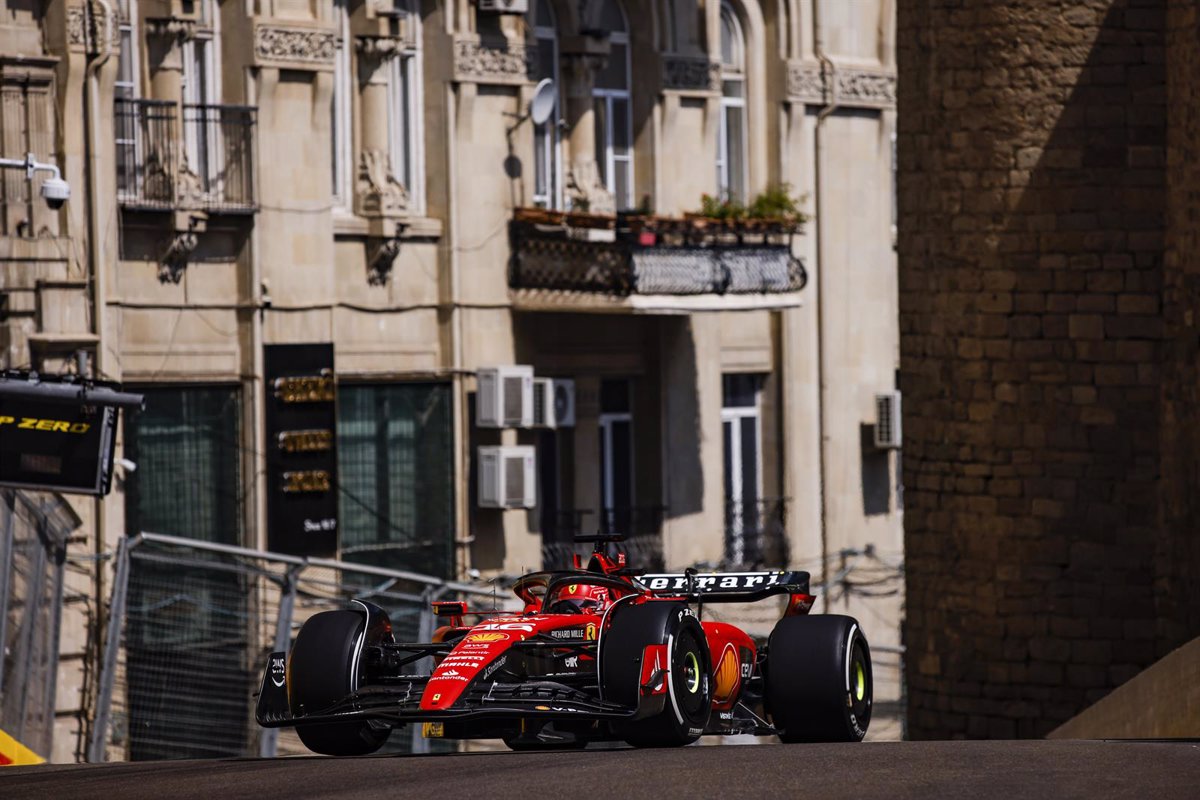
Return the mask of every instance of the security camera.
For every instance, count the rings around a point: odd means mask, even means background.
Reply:
[[[40,192],[42,197],[50,208],[56,210],[61,208],[70,197],[70,186],[66,181],[58,177],[52,177],[45,180],[41,186]]]

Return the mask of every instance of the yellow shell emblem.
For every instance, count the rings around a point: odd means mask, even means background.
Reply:
[[[724,650],[715,672],[713,699],[715,703],[721,704],[731,701],[740,683],[740,666],[739,659],[732,644],[728,644]]]

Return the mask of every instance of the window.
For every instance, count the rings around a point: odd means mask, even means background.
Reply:
[[[115,97],[122,99],[132,99],[140,96],[139,87],[138,53],[137,48],[139,38],[135,34],[135,23],[137,15],[136,0],[120,0],[118,7],[120,50],[118,64],[118,72],[114,87]]]
[[[242,527],[242,503],[239,394],[236,388],[172,388],[145,389],[146,410],[125,417],[125,455],[139,466],[126,476],[126,507],[127,529],[132,532],[149,531],[238,546]]]
[[[629,83],[630,68],[629,37],[625,16],[615,0],[606,0],[600,15],[600,28],[610,32],[610,52],[605,69],[596,75],[593,93],[595,112],[596,161],[601,180],[612,194],[618,210],[630,209],[633,204],[632,126]]]
[[[723,376],[723,400],[722,415],[726,508],[726,557],[731,564],[744,564],[757,559],[762,490],[760,396],[764,376],[752,374],[732,374]]]
[[[346,0],[334,0],[334,19],[337,33],[333,90],[331,100],[331,182],[334,204],[339,207],[348,207],[351,198],[352,152],[351,94],[353,90],[351,64],[352,41],[350,37],[349,16]]]
[[[228,665],[246,663],[248,656],[244,627],[251,589],[244,574],[207,569],[168,558],[162,561],[136,559],[130,564],[125,645],[130,757],[135,760],[188,757],[196,758],[241,751],[245,746],[244,698],[253,691],[254,677],[243,670],[231,676]],[[146,410],[125,417],[125,454],[138,468],[125,473],[127,532],[149,531],[228,545],[241,545],[243,510],[239,390],[233,387],[174,387],[145,389]],[[203,709],[187,703],[163,703],[164,692],[171,683],[182,686],[203,686],[209,701]],[[230,676],[214,682],[213,675]]]
[[[746,193],[746,109],[745,42],[740,23],[732,6],[727,2],[722,2],[720,16],[720,62],[722,93],[718,137],[717,160],[717,179],[718,193],[721,198],[737,202],[744,202]]]
[[[182,93],[184,106],[194,108],[194,115],[185,111],[184,119],[194,118],[201,124],[184,124],[184,151],[188,165],[193,173],[206,178],[213,175],[212,166],[219,163],[218,138],[210,132],[208,123],[208,108],[219,102],[218,52],[219,48],[219,18],[215,0],[199,0],[199,12],[195,35],[182,45]]]
[[[451,394],[449,384],[341,385],[338,390],[337,446],[340,494],[339,508],[342,557],[346,560],[452,578],[454,571],[454,490]]]
[[[388,131],[389,155],[394,179],[407,191],[411,209],[419,210],[423,189],[421,122],[419,97],[420,77],[420,65],[418,44],[420,40],[420,16],[414,10],[408,9],[399,17],[392,20],[393,32],[402,42],[399,52],[382,67],[386,71],[388,87]],[[397,0],[396,6],[399,11],[403,3]]]
[[[601,531],[631,534],[634,494],[633,444],[630,384],[628,380],[618,379],[601,381],[599,427],[600,473]]]
[[[557,106],[548,121],[534,127],[534,178],[533,203],[536,207],[551,208],[561,208],[562,202],[560,130],[559,132]],[[556,90],[560,86],[558,64],[556,24],[549,0],[537,0],[527,20],[537,47],[538,75],[542,78],[554,79]]]

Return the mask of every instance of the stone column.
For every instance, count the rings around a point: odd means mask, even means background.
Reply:
[[[593,47],[563,54],[562,73],[566,82],[567,94],[568,149],[570,156],[570,168],[566,178],[566,190],[573,207],[593,213],[615,214],[615,200],[601,180],[596,160],[595,115],[592,93],[596,73],[604,67],[607,53],[596,51]]]
[[[360,105],[361,111],[361,142],[356,191],[356,204],[358,212],[366,216],[393,216],[407,213],[409,199],[408,190],[395,179],[390,154],[388,107],[389,103],[389,88],[387,70],[391,59],[399,56],[401,48],[400,40],[387,37],[360,37],[355,40],[359,58]]]
[[[195,35],[195,22],[171,18],[146,20],[146,40],[151,77],[151,91],[154,99],[182,103],[182,45]]]

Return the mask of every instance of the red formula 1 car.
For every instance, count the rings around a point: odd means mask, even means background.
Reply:
[[[264,727],[294,726],[308,749],[329,755],[359,755],[376,751],[396,727],[422,722],[425,735],[448,738],[499,738],[514,749],[583,747],[593,741],[624,741],[636,746],[680,746],[707,734],[777,735],[785,742],[862,740],[872,715],[872,677],[868,644],[857,621],[845,616],[808,614],[813,601],[806,572],[644,574],[628,568],[614,537],[579,537],[597,544],[585,570],[577,556],[574,570],[528,573],[512,587],[525,606],[523,612],[471,612],[460,602],[435,603],[435,611],[447,621],[427,643],[395,642],[387,615],[371,603],[356,600],[349,609],[317,613],[302,626],[289,653],[270,654],[255,715]],[[786,611],[762,646],[735,625],[703,620],[703,608],[711,603],[749,602],[779,595],[790,596]],[[462,619],[475,613],[482,619],[471,627]]]

